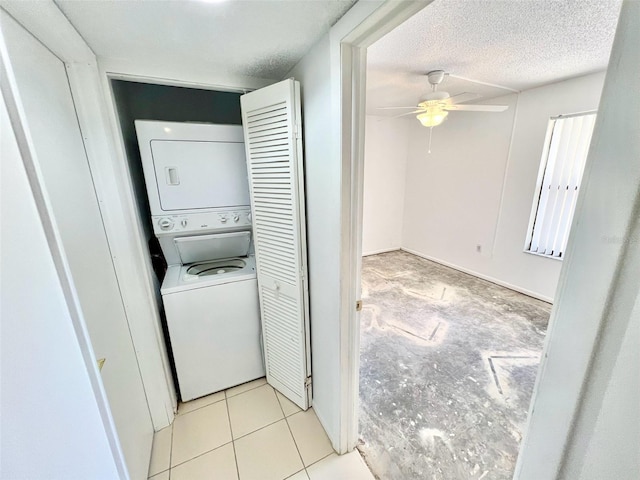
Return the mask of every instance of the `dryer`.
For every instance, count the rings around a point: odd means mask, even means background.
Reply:
[[[136,120],[136,127],[154,231],[169,266],[161,287],[161,291],[182,401],[190,400],[264,376],[265,372],[261,345],[260,318],[255,261],[253,256],[251,214],[242,126],[148,121]]]
[[[168,265],[182,263],[173,244],[174,237],[224,231],[251,230],[251,214],[246,162],[242,127],[238,125],[220,125],[195,123],[136,120],[135,123],[154,233],[158,238]]]

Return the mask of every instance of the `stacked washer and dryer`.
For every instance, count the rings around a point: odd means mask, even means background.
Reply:
[[[190,400],[264,376],[265,372],[261,343],[260,316],[255,260],[253,251],[250,201],[242,126],[136,120],[135,124],[149,201],[154,233],[158,239],[168,265],[161,291],[182,401]]]

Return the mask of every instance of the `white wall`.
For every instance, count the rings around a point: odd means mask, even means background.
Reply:
[[[584,449],[579,456],[573,455],[573,462],[568,462],[565,471],[566,478],[578,478],[582,480],[599,480],[605,478],[640,478],[640,455],[637,450],[640,442],[640,351],[637,347],[637,340],[640,336],[640,296],[638,296],[633,310],[630,316],[630,323],[624,333],[622,343],[609,377],[605,380],[603,395],[594,411],[582,414],[580,419],[591,430],[582,439]]]
[[[327,33],[289,74],[300,81],[303,107],[303,132],[305,164],[305,182],[310,313],[313,390],[313,407],[334,445],[339,433],[339,385],[340,355],[334,333],[339,330],[339,302],[329,300],[339,298],[339,264],[340,242],[338,233],[340,229],[340,163],[333,158],[335,154],[327,126],[331,124],[331,109],[330,99],[332,94],[329,35]]]
[[[640,91],[637,87],[640,71],[640,2],[626,1],[623,5],[602,95],[601,106],[595,127],[559,284],[557,301],[554,305],[542,361],[533,397],[527,432],[522,443],[515,478],[520,480],[563,479],[595,480],[601,478],[640,479],[640,422],[638,340],[640,281],[640,161]]]
[[[495,259],[495,272],[490,274],[531,291],[549,299],[553,299],[562,262],[553,259],[543,258],[523,252],[532,204],[536,195],[536,183],[548,121],[550,116],[598,109],[604,81],[604,73],[598,73],[522,92],[519,96],[512,147],[508,163],[500,215],[493,254]]]
[[[402,247],[412,252],[549,301],[553,299],[562,262],[525,253],[524,247],[548,121],[551,116],[597,109],[605,74],[594,74],[490,100],[486,103],[510,105],[506,112],[492,114],[455,112],[440,126],[433,129],[432,154],[427,154],[428,130],[414,122],[411,128],[407,172],[404,225]]]
[[[52,211],[57,225],[96,357],[107,359],[101,375],[127,463],[132,478],[144,478],[148,470],[153,433],[153,429],[138,365],[102,219],[68,81],[65,64],[5,13],[1,11],[2,33],[7,46],[20,100],[24,108],[26,125],[31,136],[38,166],[41,170],[43,182],[50,199]]]
[[[313,406],[336,451],[344,451],[347,416],[342,405],[345,387],[344,378],[343,335],[340,315],[341,285],[341,229],[342,163],[341,126],[340,41],[379,6],[381,2],[357,2],[303,58],[287,75],[301,81],[307,221],[307,233],[312,354]]]
[[[443,124],[433,129],[431,153],[428,153],[429,130],[414,120],[410,127],[410,141],[406,188],[403,245],[407,250],[467,269],[480,272],[486,271],[491,262],[491,252],[496,223],[500,209],[500,195],[507,162],[517,95],[510,95],[490,101],[490,103],[509,105],[509,109],[502,113],[452,112]],[[476,251],[476,245],[481,245],[482,253]]]
[[[0,478],[8,480],[23,479],[77,480],[94,479],[114,480],[119,477],[86,367],[44,231],[26,175],[18,147],[8,117],[3,96],[1,109],[1,186],[0,190],[1,222],[0,260],[1,264],[0,316],[2,334],[0,338],[0,376],[2,383],[0,402]]]
[[[405,184],[409,131],[409,120],[367,115],[366,122],[364,180],[362,251],[366,255],[399,249],[401,245],[403,217],[405,198]]]

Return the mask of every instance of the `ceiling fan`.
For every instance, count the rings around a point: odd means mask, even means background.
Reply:
[[[448,74],[441,70],[435,70],[427,73],[427,78],[429,83],[432,87],[432,91],[423,97],[417,106],[405,107],[383,107],[380,109],[414,109],[413,111],[401,114],[393,118],[409,115],[416,114],[416,118],[420,121],[423,126],[431,128],[440,125],[451,111],[501,112],[506,110],[509,106],[501,105],[467,104],[462,105],[461,103],[478,98],[481,95],[470,93],[462,93],[457,95],[451,96],[446,91],[437,91],[438,86]]]

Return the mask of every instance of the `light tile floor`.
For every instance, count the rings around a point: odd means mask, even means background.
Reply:
[[[335,454],[327,437],[313,410],[303,411],[268,385],[263,378],[180,405],[174,424],[155,434],[148,478],[155,480],[369,480],[374,478],[357,451],[341,456]]]

